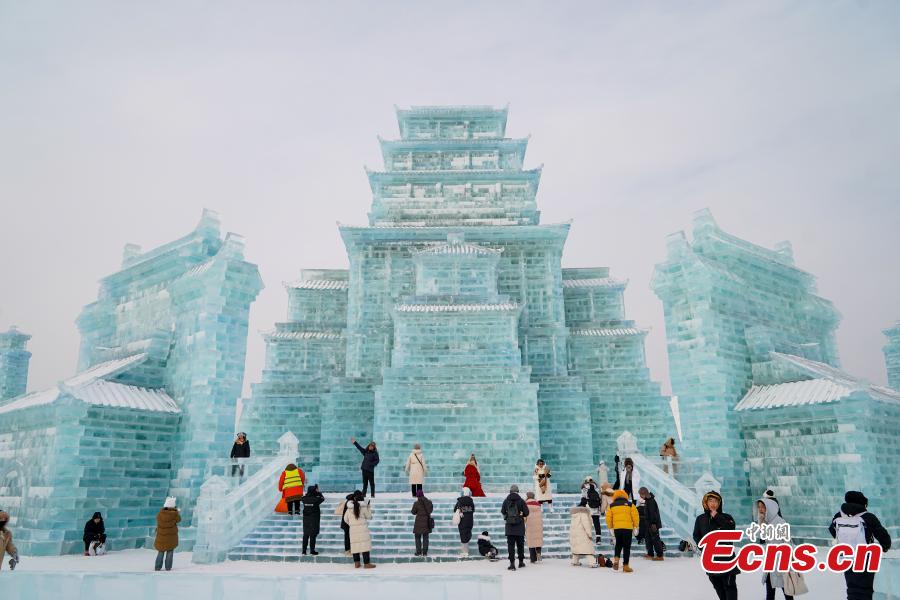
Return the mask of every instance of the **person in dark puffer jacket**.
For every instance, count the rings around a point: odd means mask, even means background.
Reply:
[[[840,511],[835,514],[829,527],[829,531],[833,538],[839,539],[838,528],[847,522],[855,520],[847,518],[859,516],[863,526],[865,541],[870,544],[876,542],[887,552],[891,547],[892,543],[890,535],[875,514],[867,512],[868,499],[861,491],[847,491]],[[872,600],[874,593],[874,581],[875,573],[870,571],[858,572],[850,570],[844,572],[848,600]]]
[[[375,442],[371,441],[365,448],[360,445],[355,438],[351,438],[351,442],[363,456],[363,458],[360,469],[361,469],[363,486],[362,493],[364,498],[368,490],[369,485],[371,485],[371,497],[375,498],[375,467],[379,464],[380,459]]]
[[[705,494],[702,500],[703,513],[696,518],[693,534],[694,543],[699,543],[702,538],[711,531],[724,530],[732,530],[736,528],[734,518],[730,515],[721,511],[723,504],[722,496],[718,492],[710,491]],[[737,600],[738,595],[736,583],[736,576],[739,572],[736,567],[726,573],[720,574],[708,574],[709,579],[717,593],[719,600]],[[723,557],[722,561],[733,560],[734,554],[729,557]]]

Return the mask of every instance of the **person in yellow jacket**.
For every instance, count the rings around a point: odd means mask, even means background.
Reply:
[[[278,489],[282,492],[283,498],[287,506],[288,515],[301,514],[301,499],[304,493],[305,473],[294,464],[290,462],[281,475],[279,480]]]
[[[629,565],[630,551],[633,533],[639,528],[639,515],[635,506],[629,501],[627,492],[623,490],[617,490],[613,494],[611,503],[606,512],[606,521],[608,529],[614,534],[615,546],[613,569],[618,571],[620,556],[623,560],[623,571],[629,573],[633,571]]]

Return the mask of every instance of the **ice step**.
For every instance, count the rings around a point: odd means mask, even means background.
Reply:
[[[340,528],[340,516],[333,514],[341,495],[332,495],[322,506],[322,515],[317,545],[318,556],[302,555],[302,517],[276,514],[266,518],[227,555],[230,560],[335,562],[348,560],[343,551],[343,532]],[[420,557],[414,557],[413,516],[410,511],[414,500],[409,496],[394,494],[377,498],[372,505],[373,519],[370,523],[374,555],[379,562],[406,562],[427,560]],[[458,529],[451,521],[455,497],[440,495],[433,498],[436,526],[430,537],[429,561],[460,561]],[[554,506],[544,506],[544,539],[543,556],[547,558],[564,558],[569,556],[569,509],[581,499],[576,495],[556,496]],[[476,498],[475,522],[469,560],[481,559],[477,551],[476,534],[488,529],[501,554],[505,553],[504,523],[500,511],[504,496]],[[679,539],[672,530],[663,528],[660,534],[667,547],[666,556],[683,556],[677,550]],[[601,543],[597,545],[598,552],[607,555],[612,553],[609,536],[604,523]],[[643,547],[635,544],[632,551],[636,555],[643,554]]]

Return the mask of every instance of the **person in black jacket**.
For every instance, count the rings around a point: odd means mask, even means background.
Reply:
[[[864,531],[860,533],[860,537],[864,537],[866,543],[870,544],[876,542],[887,552],[891,547],[892,541],[888,532],[883,526],[877,516],[867,511],[868,500],[861,491],[847,491],[840,511],[835,514],[829,527],[830,534],[840,542],[841,538],[845,538],[845,532],[838,532],[838,528],[858,529],[860,521]],[[874,581],[875,573],[870,571],[858,572],[850,570],[844,572],[848,600],[872,600],[874,592]]]
[[[349,533],[349,525],[344,521],[344,517],[348,508],[348,503],[353,500],[358,495],[363,493],[356,489],[354,492],[347,495],[344,501],[339,508],[341,508],[341,513],[340,526],[343,531],[344,537],[344,547],[346,556],[351,556],[351,547]]]
[[[357,441],[356,438],[351,438],[351,442],[359,451],[364,456],[361,465],[363,488],[362,492],[364,498],[371,483],[371,497],[375,498],[375,481],[374,476],[375,468],[378,464],[380,460],[376,445],[374,441],[370,442],[364,449]]]
[[[90,520],[85,523],[83,536],[84,546],[84,556],[90,556],[90,546],[95,542],[103,544],[106,542],[105,526],[102,516],[100,512],[95,512]]]
[[[411,509],[411,514],[415,515],[413,531],[416,549],[415,556],[428,557],[429,538],[434,522],[432,518],[433,508],[433,502],[425,496],[423,490],[417,490],[417,499],[414,503]]]
[[[471,496],[471,492],[469,488],[463,487],[462,495],[458,498],[453,510],[455,512],[460,511],[460,520],[458,525],[461,547],[461,557],[469,557],[469,544],[471,540],[474,521],[475,504]]]
[[[702,538],[711,531],[724,530],[734,530],[736,526],[732,516],[721,511],[723,504],[722,496],[713,490],[704,495],[702,502],[704,513],[696,517],[693,535],[694,542],[699,543]],[[737,567],[726,573],[720,574],[707,574],[720,600],[737,600],[738,596],[736,583]],[[723,557],[722,562],[727,561],[728,557]]]
[[[250,457],[250,445],[246,433],[242,432],[237,435],[236,440],[233,445],[230,456],[232,463],[231,477],[235,477],[239,472],[240,477],[244,477],[244,460],[242,460]]]
[[[658,505],[653,494],[645,487],[639,489],[639,496],[644,500],[645,512],[644,520],[646,520],[646,537],[645,541],[647,553],[647,557],[656,561],[660,561],[664,560],[663,553],[663,544],[660,535],[660,530],[662,527],[661,517]]]
[[[321,516],[321,510],[320,505],[324,502],[325,498],[318,489],[318,485],[312,485],[307,488],[306,493],[301,499],[303,506],[303,529],[302,552],[303,556],[307,554],[307,547],[309,547],[310,554],[314,556],[318,555],[315,549],[316,545],[316,538],[319,533]]]
[[[505,532],[507,539],[510,566],[507,570],[516,571],[515,556],[517,550],[518,556],[519,568],[525,568],[524,555],[525,517],[529,516],[529,510],[524,500],[519,494],[519,489],[517,485],[512,485],[509,494],[502,504],[501,513],[505,521]]]

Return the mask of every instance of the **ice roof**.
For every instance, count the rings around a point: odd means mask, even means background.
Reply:
[[[797,356],[775,352],[770,352],[773,360],[794,368],[812,379],[768,385],[754,385],[735,407],[736,411],[820,404],[838,401],[858,393],[866,394],[876,400],[884,402],[900,403],[900,392],[872,384],[829,365]]]
[[[289,289],[305,289],[328,290],[344,290],[349,288],[349,281],[345,280],[335,280],[319,279],[317,280],[298,280],[290,282],[285,282],[284,286]]]
[[[645,335],[648,331],[643,329],[635,328],[584,328],[582,329],[570,329],[570,335],[575,336],[588,336],[611,337],[619,337]]]
[[[139,387],[110,381],[107,379],[145,361],[148,356],[145,352],[105,362],[91,367],[60,383],[55,387],[22,396],[1,407],[0,415],[23,409],[50,404],[65,396],[69,396],[91,405],[170,413],[181,413],[180,409],[175,401],[163,390]]]
[[[414,253],[414,255],[436,255],[441,254],[452,255],[485,255],[490,256],[502,254],[503,248],[495,249],[475,244],[459,241],[450,241],[426,248]]]
[[[625,280],[610,277],[604,278],[570,279],[563,279],[563,288],[599,287],[615,288],[618,287],[625,287],[629,281]]]
[[[474,312],[497,311],[506,311],[515,310],[519,308],[516,303],[496,303],[488,304],[400,304],[395,307],[398,312]]]

